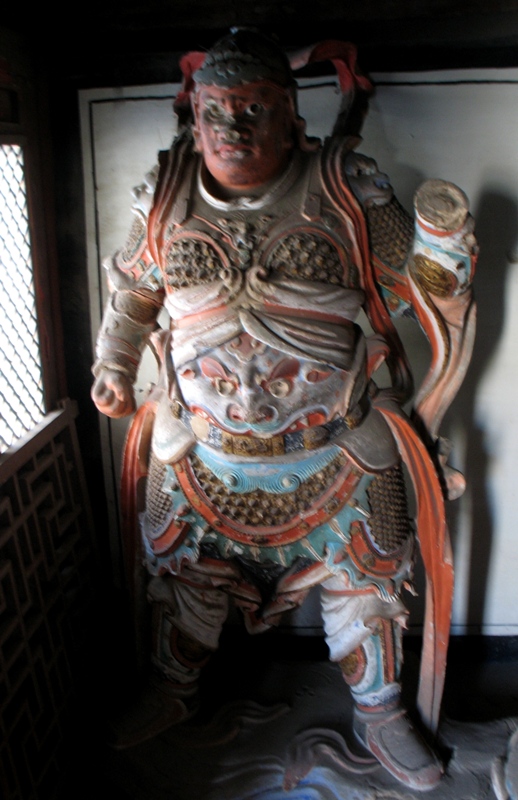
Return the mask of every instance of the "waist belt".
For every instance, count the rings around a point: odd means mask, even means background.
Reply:
[[[274,435],[268,438],[262,438],[246,435],[228,433],[207,420],[190,412],[177,401],[172,413],[192,430],[196,438],[215,448],[229,454],[252,457],[263,456],[279,456],[303,450],[312,450],[320,448],[347,431],[358,427],[368,412],[370,403],[366,393],[354,408],[345,416],[336,418],[326,423],[283,434]]]

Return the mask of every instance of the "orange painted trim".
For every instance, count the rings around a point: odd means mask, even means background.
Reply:
[[[121,507],[121,534],[123,557],[127,587],[130,600],[137,653],[145,652],[146,646],[142,640],[143,634],[143,613],[142,599],[144,590],[142,585],[146,579],[142,564],[142,546],[139,522],[139,513],[145,509],[145,485],[148,469],[148,459],[151,443],[151,438],[157,404],[152,400],[148,400],[136,412],[127,434],[123,456],[120,499]]]
[[[400,548],[397,555],[385,556],[381,554],[373,547],[368,538],[363,521],[352,521],[350,529],[351,541],[347,546],[347,552],[353,562],[360,571],[368,576],[384,578],[391,578],[398,572],[408,554],[406,545]]]
[[[308,317],[313,321],[319,320],[340,325],[345,328],[349,328],[353,327],[354,323],[340,315],[332,314],[319,311],[302,308],[298,309],[271,302],[265,298],[262,308],[258,309],[259,313],[262,311],[266,312],[271,311],[281,314],[286,317],[308,319]]]
[[[181,329],[190,327],[192,324],[207,318],[211,318],[217,315],[223,316],[229,312],[229,305],[222,305],[215,308],[211,308],[207,310],[186,316],[174,321],[174,328]],[[170,293],[174,293],[172,289]]]
[[[421,217],[418,217],[417,223],[420,228],[428,233],[439,238],[445,238],[450,237],[458,233],[465,226],[465,220],[457,229],[446,231],[440,231],[424,223]]]
[[[394,637],[394,624],[392,620],[382,619],[380,635],[383,653],[383,657],[384,679],[386,684],[393,683],[399,679],[396,661],[396,651]]]
[[[453,596],[453,566],[450,539],[446,524],[444,500],[441,487],[434,464],[424,444],[399,407],[381,394],[375,405],[387,421],[397,441],[401,454],[410,474],[417,500],[417,533],[426,575],[426,605],[418,698],[417,705],[424,723],[433,734],[437,730],[444,683]]]
[[[178,524],[173,521],[168,527],[164,533],[156,539],[148,539],[154,553],[162,558],[173,553],[182,542],[190,528],[190,524],[185,522]]]
[[[372,260],[374,272],[376,279],[382,288],[393,293],[406,303],[411,304],[412,296],[409,286],[408,278],[400,273],[392,269],[379,260],[374,254]],[[382,281],[385,276],[395,283],[389,286]]]

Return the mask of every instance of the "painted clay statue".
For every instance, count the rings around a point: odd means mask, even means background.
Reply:
[[[443,774],[441,764],[409,720],[400,702],[401,634],[406,614],[400,591],[410,585],[416,538],[408,518],[404,469],[414,485],[417,507],[416,529],[427,578],[427,608],[418,704],[423,724],[433,734],[437,725],[444,675],[453,579],[442,493],[461,494],[463,477],[449,468],[437,428],[464,375],[473,341],[474,309],[470,287],[477,251],[466,199],[458,188],[442,181],[427,181],[416,194],[414,220],[403,210],[374,161],[355,152],[370,83],[356,71],[353,46],[327,41],[297,56],[294,66],[331,59],[338,72],[344,100],[333,133],[324,144],[307,138],[296,105],[296,88],[288,59],[268,38],[240,29],[221,40],[208,54],[192,53],[183,58],[184,88],[176,103],[182,129],[169,152],[160,153],[159,166],[136,193],[134,225],[127,244],[108,264],[111,294],[98,340],[93,397],[100,411],[116,418],[134,413],[133,387],[142,351],[149,342],[160,360],[160,378],[131,425],[124,458],[123,505],[129,534],[138,514],[153,611],[154,691],[161,699],[139,730],[129,734],[127,745],[148,737],[195,712],[199,673],[218,644],[230,597],[242,611],[249,632],[261,632],[276,624],[284,612],[301,604],[312,586],[320,585],[323,622],[331,660],[338,663],[355,702],[355,735],[395,778],[416,790],[431,789]],[[433,362],[416,399],[413,424],[400,408],[413,392],[409,366],[391,317],[413,313],[430,339]],[[380,391],[374,374],[386,361],[393,386]],[[164,306],[171,318],[170,330],[155,331],[157,314]],[[355,321],[363,308],[375,333],[367,336]]]

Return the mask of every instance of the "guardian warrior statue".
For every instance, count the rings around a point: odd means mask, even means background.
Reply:
[[[135,412],[133,386],[143,349],[150,343],[160,360],[160,378],[131,424],[124,458],[123,508],[129,528],[139,519],[153,613],[153,657],[155,689],[163,699],[143,728],[128,737],[129,745],[193,714],[200,671],[216,648],[230,599],[242,610],[249,632],[262,632],[303,601],[312,586],[320,585],[323,622],[331,660],[338,663],[355,702],[354,734],[392,775],[408,787],[424,791],[436,785],[443,771],[439,761],[409,720],[400,700],[401,635],[406,613],[400,592],[410,585],[416,537],[426,569],[427,603],[418,706],[423,724],[433,734],[437,725],[444,675],[453,579],[443,497],[460,495],[464,479],[448,467],[438,427],[465,374],[473,341],[474,309],[470,286],[477,254],[466,197],[455,185],[429,180],[416,193],[414,219],[406,214],[375,162],[355,151],[370,84],[356,69],[353,46],[326,41],[297,56],[294,65],[330,59],[337,70],[344,99],[332,134],[324,144],[308,138],[297,110],[296,87],[289,61],[272,41],[255,32],[237,29],[206,53],[191,53],[183,58],[184,88],[175,105],[182,125],[170,151],[160,153],[158,166],[136,193],[134,224],[127,243],[108,263],[111,294],[98,339],[93,398],[100,411],[115,418]],[[412,423],[401,408],[413,393],[410,370],[392,317],[412,313],[431,340],[431,367],[416,397]],[[408,518],[404,469],[416,494],[416,536]],[[375,373],[386,361],[392,387],[378,389]],[[355,320],[363,308],[374,332],[367,336]],[[170,330],[155,330],[162,306],[170,316]]]

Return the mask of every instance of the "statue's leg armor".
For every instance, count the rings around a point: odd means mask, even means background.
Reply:
[[[149,584],[148,595],[152,605],[152,624],[153,640],[152,663],[170,694],[180,698],[190,710],[197,705],[198,682],[201,671],[217,648],[222,627],[228,613],[228,594],[205,583],[198,583],[194,572],[187,581],[171,576],[153,578]]]
[[[402,661],[401,640],[401,626],[392,620],[380,619],[374,632],[356,649],[340,660],[339,664],[345,681],[349,686],[357,709],[367,713],[377,710],[386,710],[400,706],[400,685],[399,681]]]
[[[355,703],[354,720],[354,733],[359,740],[398,781],[415,790],[426,791],[433,788],[441,778],[442,768],[435,755],[412,724],[401,704],[400,674],[402,661],[402,635],[401,618],[402,604],[397,600],[393,603],[384,603],[374,594],[364,596],[339,594],[324,587],[322,598],[323,616],[331,660],[338,662],[345,681],[349,686]],[[325,586],[333,586],[336,582],[331,579]]]
[[[197,583],[195,574],[189,581],[167,575],[150,581],[148,595],[151,602],[153,643],[152,660],[153,671],[142,691],[131,705],[112,724],[108,742],[117,749],[127,748],[152,738],[176,724],[187,721],[198,709],[198,680],[203,667],[217,648],[220,633],[228,611],[228,597],[224,592],[209,585]]]

